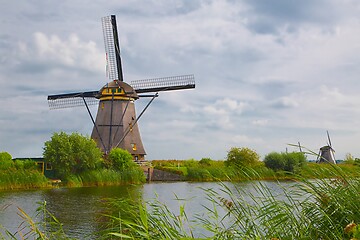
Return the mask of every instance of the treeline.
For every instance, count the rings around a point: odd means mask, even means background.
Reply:
[[[330,164],[318,164],[308,162],[305,154],[301,152],[272,152],[266,155],[263,161],[260,160],[260,156],[253,150],[245,147],[244,148],[232,147],[229,151],[225,160],[213,160],[209,158],[203,158],[198,161],[193,159],[185,160],[156,160],[152,161],[152,165],[157,169],[172,172],[178,174],[183,175],[186,180],[193,181],[225,181],[230,180],[235,181],[252,179],[256,180],[289,179],[293,179],[300,176],[308,178],[328,178],[335,177],[342,174],[336,171],[333,171],[334,167]],[[360,173],[360,167],[357,162],[345,161],[344,163],[338,164],[338,168],[352,176],[358,176]]]

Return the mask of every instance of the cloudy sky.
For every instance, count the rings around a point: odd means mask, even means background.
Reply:
[[[16,1],[0,1],[0,151],[8,151],[14,157],[33,157],[42,156],[44,142],[50,139],[54,131],[77,132],[86,135],[91,135],[92,123],[84,107],[49,111],[46,95],[79,91],[99,90],[108,80],[105,73],[105,56],[100,17],[116,14],[120,41],[125,81],[188,74],[194,74],[196,79],[196,89],[161,93],[139,122],[143,141],[147,152],[147,159],[183,159],[209,157],[213,159],[223,159],[231,147],[248,147],[255,150],[263,157],[272,151],[298,150],[286,145],[299,142],[315,152],[327,143],[326,130],[329,130],[337,158],[342,160],[347,152],[360,158],[360,95],[360,1],[356,0],[222,0],[85,1],[81,0],[46,1],[42,0]],[[137,100],[138,114],[148,100]],[[96,115],[96,106],[91,109]]]

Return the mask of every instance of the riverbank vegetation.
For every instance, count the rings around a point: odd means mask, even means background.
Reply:
[[[30,160],[20,161],[13,161],[12,157],[9,153],[5,152],[0,152],[0,190],[25,189],[39,188],[48,187],[49,185],[47,178],[40,172],[37,169],[36,163]]]
[[[51,139],[45,143],[44,152],[44,162],[41,162],[41,170],[37,162],[31,159],[12,160],[12,156],[6,152],[0,152],[0,190],[25,189],[52,187],[52,183],[43,175],[44,167],[44,163],[52,165],[52,174],[54,178],[61,181],[61,185],[70,187],[93,186],[103,186],[129,184],[137,184],[144,183],[146,180],[143,170],[132,160],[132,155],[125,150],[116,148],[112,149],[108,156],[104,156],[93,140],[87,137],[77,133],[68,134],[62,132],[58,133],[54,133]]]
[[[224,160],[213,160],[209,158],[182,160],[158,160],[150,161],[153,168],[181,175],[185,181],[240,181],[248,179],[265,180],[276,180],[293,179],[293,173],[308,178],[328,178],[337,176],[328,164],[317,164],[308,162],[304,153],[300,152],[281,153],[273,152],[267,154],[262,161],[259,155],[253,150],[246,147],[232,147]],[[128,151],[117,148],[113,149],[105,157],[91,138],[77,133],[67,134],[63,132],[53,134],[50,140],[45,142],[43,155],[45,162],[52,165],[53,177],[61,180],[61,184],[69,187],[92,186],[103,186],[127,184],[137,184],[146,182],[143,170],[132,160],[132,156]],[[27,160],[23,161],[11,161],[11,154],[3,153],[2,158],[7,159],[0,161],[0,189],[49,187],[49,183],[36,169],[34,161]],[[360,172],[360,160],[355,159],[349,154],[344,164],[338,165],[341,170],[354,176],[358,176]]]
[[[308,162],[305,154],[301,152],[272,152],[266,155],[262,162],[259,156],[255,151],[248,148],[231,148],[229,151],[225,160],[213,160],[209,158],[203,158],[198,161],[193,159],[185,160],[155,160],[151,162],[154,168],[161,170],[170,172],[184,176],[185,180],[190,181],[227,181],[231,179],[233,181],[239,181],[246,180],[250,178],[254,180],[285,180],[294,179],[294,174],[310,179],[321,178],[330,178],[339,176],[339,171],[333,171],[333,166],[330,164],[318,164],[314,162]],[[337,166],[343,172],[352,176],[360,176],[360,164],[355,161],[345,161]]]
[[[145,182],[145,177],[142,170],[132,159],[132,155],[126,150],[115,148],[110,151],[109,155],[104,157],[101,151],[90,137],[86,137],[76,133],[68,134],[61,132],[59,133],[54,133],[51,139],[45,143],[44,156],[45,161],[53,165],[55,177],[60,179],[65,182],[66,186],[72,187],[89,186],[102,186],[128,184],[137,184]]]

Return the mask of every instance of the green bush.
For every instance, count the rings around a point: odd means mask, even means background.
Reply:
[[[306,162],[306,155],[301,152],[293,152],[289,153],[285,153],[284,155],[285,161],[285,166],[284,170],[290,172],[296,173],[303,167]]]
[[[78,174],[84,171],[98,168],[101,166],[102,158],[102,154],[101,150],[97,147],[96,143],[90,138],[77,133],[73,133],[70,135],[63,132],[58,133],[54,133],[50,141],[45,142],[44,153],[43,153],[45,161],[51,163],[54,169],[56,177],[63,178],[70,174]]]
[[[183,162],[183,166],[188,167],[188,168],[191,167],[197,167],[199,163],[199,161],[197,161],[194,159],[188,159],[190,160],[182,161]]]
[[[0,152],[0,170],[6,170],[14,166],[14,164],[12,160],[12,156],[7,152]]]
[[[12,160],[12,156],[7,152],[0,152],[0,162],[5,162],[10,161]]]
[[[212,160],[209,158],[202,158],[199,162],[200,165],[207,166],[211,166],[211,164]]]
[[[31,170],[31,169],[35,170],[37,167],[37,165],[35,161],[29,160],[15,160],[14,164],[15,168],[21,170],[19,169]]]
[[[276,152],[272,152],[265,156],[264,162],[266,167],[271,169],[275,171],[284,170],[285,166],[285,160],[283,156],[283,154]]]
[[[264,160],[265,166],[275,171],[297,172],[303,167],[306,162],[306,157],[303,153],[299,152],[283,153],[272,152],[267,155],[266,155]]]
[[[260,157],[255,151],[245,147],[241,148],[234,147],[229,150],[229,151],[227,155],[227,159],[224,163],[228,166],[234,166],[238,168],[241,168],[254,166],[260,163]]]
[[[108,158],[113,169],[121,171],[127,169],[133,168],[138,165],[133,161],[133,156],[126,150],[119,148],[115,148],[110,151]]]

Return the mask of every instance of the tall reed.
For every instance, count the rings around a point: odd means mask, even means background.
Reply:
[[[145,182],[145,177],[143,171],[137,167],[132,168],[122,171],[117,171],[109,169],[100,169],[96,170],[86,171],[78,175],[70,175],[66,178],[66,182],[67,186],[73,187],[88,186],[109,186],[113,185],[134,184],[139,184]]]
[[[142,203],[135,207],[128,204],[127,213],[123,215],[131,218],[112,217],[113,222],[117,220],[119,228],[109,235],[133,239],[349,239],[358,234],[357,230],[345,231],[346,226],[351,226],[360,223],[360,199],[358,195],[360,191],[360,182],[358,178],[348,177],[339,167],[331,166],[332,170],[338,178],[332,179],[309,180],[296,176],[299,180],[290,188],[284,188],[280,193],[276,194],[263,182],[253,182],[253,191],[245,191],[240,187],[229,188],[228,184],[220,183],[221,189],[219,193],[211,189],[206,189],[207,198],[210,204],[204,205],[205,214],[196,215],[194,219],[189,220],[182,204],[177,215],[170,211],[167,206],[155,200],[146,204]],[[193,229],[200,229],[201,234],[194,236]]]
[[[40,188],[49,186],[49,184],[47,178],[40,172],[36,170],[10,168],[12,169],[6,170],[1,170],[0,173],[0,190],[23,189]]]

